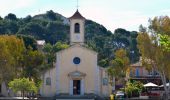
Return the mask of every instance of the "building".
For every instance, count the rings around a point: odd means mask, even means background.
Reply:
[[[35,41],[37,42],[37,47],[38,51],[44,52],[42,51],[44,50],[42,50],[45,44],[45,40],[39,40]]]
[[[77,10],[74,15],[69,18],[70,24],[70,47],[66,49],[60,51],[56,53],[56,60],[55,67],[52,68],[43,73],[41,77],[43,81],[40,91],[41,96],[46,97],[51,97],[57,95],[84,95],[93,94],[103,96],[108,96],[110,92],[109,87],[108,77],[105,69],[98,66],[97,63],[97,57],[98,53],[92,50],[85,47],[84,44],[85,39],[84,38],[85,29],[84,28],[85,22],[85,18],[80,14],[78,10]]]
[[[146,69],[142,64],[141,58],[140,61],[131,65],[131,68],[130,73],[128,77],[128,79],[133,80],[140,81],[145,84],[149,82],[152,82],[158,85],[161,85],[161,78],[158,72],[154,69],[150,70],[151,71],[146,70]]]

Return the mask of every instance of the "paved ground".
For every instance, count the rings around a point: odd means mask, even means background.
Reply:
[[[0,100],[19,100],[17,99],[22,100],[22,97],[0,97]],[[132,98],[124,99],[126,100],[160,100],[160,98],[155,98],[143,99],[136,97]],[[57,100],[95,100],[93,99],[54,99]],[[55,100],[51,98],[40,98],[42,99],[37,99],[39,100]],[[30,98],[25,98],[27,97],[23,98],[28,100]],[[38,98],[34,98],[36,99]],[[106,100],[107,100],[107,99],[106,98]]]
[[[93,99],[55,99],[58,100],[95,100]]]
[[[0,97],[0,100],[21,100],[24,98],[21,97]],[[58,100],[76,100],[74,99],[55,99]],[[93,99],[75,99],[78,100],[95,100]],[[26,98],[26,97],[23,99],[28,99],[30,98]],[[47,99],[45,99],[45,100],[49,100]],[[36,97],[35,99],[37,99]],[[41,100],[40,98],[39,100]],[[43,99],[43,100],[44,100],[44,99]]]
[[[14,100],[18,99],[22,100],[24,98],[20,97],[0,97],[0,100]],[[25,97],[24,99],[30,99],[26,97]],[[36,97],[35,99],[37,99]]]

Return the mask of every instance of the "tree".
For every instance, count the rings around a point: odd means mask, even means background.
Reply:
[[[129,80],[126,84],[125,91],[129,97],[135,95],[135,96],[140,94],[142,91],[143,89],[144,91],[144,88],[143,83],[141,83],[140,81],[136,81],[130,82]]]
[[[15,21],[17,20],[17,18],[15,14],[9,13],[6,17],[5,15],[5,19]]]
[[[53,52],[55,52],[55,53],[63,49],[65,49],[69,47],[70,46],[65,43],[59,42],[57,42],[53,47]]]
[[[32,18],[31,15],[26,16],[23,20],[23,21],[28,23],[29,22],[30,22]]]
[[[51,10],[46,12],[46,16],[53,21],[57,19],[57,17],[55,13]]]
[[[24,100],[25,93],[28,92],[33,92],[37,93],[37,87],[36,87],[34,82],[29,80],[28,78],[18,78],[20,79],[15,79],[12,81],[8,83],[10,84],[8,84],[10,89],[12,89],[15,93],[19,91],[21,91],[21,93]]]
[[[0,20],[4,20],[3,19],[0,15]]]
[[[170,68],[170,64],[168,60],[170,56],[170,53],[164,50],[162,46],[157,43],[156,43],[152,41],[156,41],[158,40],[154,37],[150,36],[146,33],[140,33],[138,37],[138,45],[140,52],[142,56],[142,62],[145,67],[149,70],[156,69],[161,77],[162,81],[163,85],[164,83],[164,88],[167,96],[168,94],[169,89],[170,88],[166,87],[166,82],[168,82],[170,78],[170,74],[169,76],[170,71],[169,66]]]
[[[164,48],[165,50],[170,52],[170,36],[166,35],[161,35],[160,33],[160,43]]]
[[[111,61],[110,66],[110,68],[108,68],[108,72],[110,79],[113,79],[114,76],[117,80],[118,79],[119,82],[123,84],[121,85],[125,85],[125,79],[128,68],[129,70],[130,61],[129,63],[129,58],[128,58],[125,50],[124,49],[120,49],[116,51],[115,54],[115,59]],[[112,80],[111,81],[112,83]]]
[[[4,81],[6,83],[16,77],[19,77],[21,75],[22,65],[23,55],[25,51],[25,47],[23,41],[24,40],[19,39],[15,36],[1,35],[0,38],[0,78],[1,82]]]
[[[23,76],[26,77],[30,78],[28,79],[40,80],[40,77],[39,77],[42,67],[42,66],[44,63],[45,58],[44,54],[36,50],[32,50],[31,48],[29,49],[28,49],[25,55],[24,60]]]
[[[19,34],[16,36],[21,39],[23,39],[26,49],[29,49],[30,47],[34,50],[37,50],[37,44],[35,38],[31,36]]]
[[[43,50],[45,53],[47,61],[47,66],[49,67],[53,67],[53,64],[56,60],[56,54],[55,56],[56,52],[57,52],[63,49],[65,49],[69,47],[70,46],[65,43],[59,42],[56,43],[56,44],[52,46],[52,45],[48,43],[44,46]]]
[[[167,42],[167,39],[161,36],[161,37],[158,36],[160,35],[158,34],[165,35],[169,35],[170,29],[170,21],[169,17],[165,16],[160,16],[162,17],[156,17],[152,20],[150,20],[150,22],[149,31],[151,35],[148,34],[148,32],[140,32],[137,38],[138,42],[138,47],[142,56],[142,62],[145,67],[149,70],[154,69],[156,69],[159,74],[161,77],[162,82],[164,86],[165,94],[165,98],[166,100],[168,99],[168,95],[170,90],[170,87],[167,87],[166,84],[170,79],[170,62],[168,60],[170,57],[170,52],[167,51],[169,50],[165,50],[165,44],[163,44]],[[161,41],[158,39],[161,38]]]

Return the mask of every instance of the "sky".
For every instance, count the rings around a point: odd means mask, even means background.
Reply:
[[[114,32],[115,29],[119,28],[123,28],[129,31],[138,31],[139,27],[139,25],[148,26],[148,22],[149,18],[153,19],[154,17],[159,16],[163,16],[167,15],[170,16],[170,0],[79,0],[78,4],[79,6],[78,8],[80,13],[87,19],[88,19],[92,20],[104,26],[109,30],[113,32]],[[34,16],[35,15],[39,14],[46,13],[46,11],[53,10],[53,11],[63,15],[63,16],[68,17],[72,16],[77,9],[77,0],[0,0],[0,16],[3,17],[10,13],[11,13],[15,14],[18,18],[22,18],[27,16],[28,15]]]

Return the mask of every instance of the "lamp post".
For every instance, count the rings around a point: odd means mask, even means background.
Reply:
[[[133,63],[133,60],[134,50],[130,51],[130,53],[131,61],[129,62]]]

